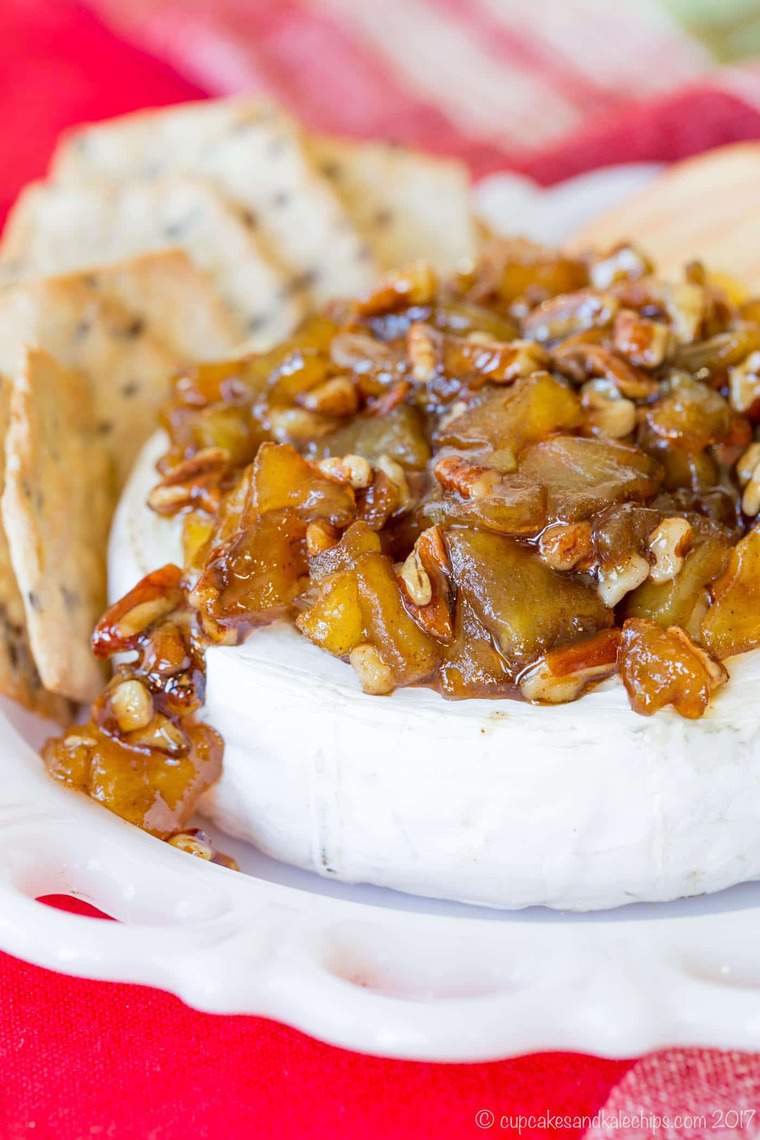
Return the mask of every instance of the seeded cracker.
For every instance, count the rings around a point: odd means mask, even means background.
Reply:
[[[89,635],[106,602],[105,550],[110,512],[107,451],[97,433],[87,380],[77,372],[62,367],[46,353],[30,349],[13,382],[10,405],[10,424],[6,440],[6,482],[2,500],[3,521],[10,545],[13,568],[23,599],[29,638],[42,681],[47,688],[76,700],[94,699],[103,683],[102,671],[89,650]]]
[[[168,176],[148,182],[129,180],[117,185],[101,179],[65,185],[41,182],[29,186],[21,195],[9,217],[0,249],[0,263],[7,265],[6,276],[29,277],[70,272],[163,249],[182,248],[206,275],[236,322],[238,342],[247,341],[252,348],[268,347],[291,332],[302,313],[294,298],[284,297],[285,277],[267,258],[245,211],[226,200],[214,185],[197,179]]]
[[[46,350],[63,365],[80,370],[90,382],[97,435],[110,450],[114,475],[111,488],[114,497],[123,483],[140,446],[155,428],[158,408],[167,396],[169,378],[181,363],[176,354],[149,335],[142,320],[117,303],[106,299],[92,275],[82,274],[27,282],[0,290],[0,372],[14,377],[22,366],[25,345]]]
[[[366,290],[377,277],[377,265],[332,189],[308,155],[298,128],[282,110],[264,100],[241,97],[188,104],[156,111],[142,112],[74,131],[65,137],[54,158],[52,173],[56,181],[70,183],[105,176],[118,184],[127,178],[152,179],[170,172],[211,179],[244,208],[269,252],[288,270],[288,294],[298,294],[317,304],[336,296],[349,296]]]
[[[476,237],[471,211],[469,178],[465,166],[453,160],[436,158],[403,148],[381,143],[353,143],[325,137],[315,137],[310,142],[313,155],[325,177],[329,179],[356,227],[368,243],[379,264],[389,270],[417,260],[425,260],[442,272],[450,272],[476,256]]]
[[[71,719],[70,705],[66,700],[45,690],[35,664],[27,632],[23,600],[16,581],[4,528],[0,524],[0,693],[18,701],[31,710],[66,723]],[[0,376],[0,437],[2,449],[0,460],[0,496],[3,490],[5,461],[4,443],[9,424],[11,385],[6,378]]]
[[[198,269],[181,250],[172,250],[149,254],[95,269],[92,274],[96,287],[108,301],[115,301],[140,320],[144,332],[163,343],[183,362],[221,359],[238,349],[243,335],[239,324],[230,314],[203,272]]]

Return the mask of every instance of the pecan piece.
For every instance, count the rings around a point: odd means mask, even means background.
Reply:
[[[598,344],[576,342],[571,344],[561,344],[553,350],[554,366],[565,375],[578,382],[594,378],[604,379],[617,388],[622,395],[633,399],[646,398],[658,391],[658,385],[655,380],[633,367],[610,350]]]
[[[177,609],[183,601],[182,572],[175,564],[168,564],[162,568],[147,575],[131,590],[107,610],[95,627],[92,637],[92,646],[95,657],[104,658],[136,648],[140,637],[148,629]]]
[[[692,547],[694,535],[692,526],[686,519],[679,517],[669,517],[661,521],[649,536],[648,546],[653,558],[650,574],[652,581],[658,584],[673,580],[680,572],[683,566],[685,556]]]
[[[433,470],[435,478],[445,490],[455,492],[465,498],[479,499],[488,497],[494,494],[503,480],[504,473],[494,468],[456,455],[450,455],[439,459]]]
[[[616,669],[618,648],[621,634],[619,629],[611,628],[569,646],[549,652],[522,674],[519,683],[521,693],[529,701],[539,703],[565,703],[575,700],[591,685],[613,674]]]
[[[406,609],[422,630],[441,642],[448,643],[453,637],[453,624],[451,608],[450,565],[442,531],[439,526],[432,526],[422,532],[401,569],[399,578]]]
[[[350,663],[359,677],[364,692],[376,695],[385,695],[391,692],[395,686],[393,674],[377,648],[369,643],[365,643],[354,648],[351,652],[349,658]]]
[[[350,416],[356,413],[359,407],[359,399],[356,387],[348,376],[335,376],[307,391],[298,395],[297,402],[307,410],[327,415],[342,417]]]
[[[737,464],[737,476],[743,489],[742,502],[742,510],[748,516],[753,517],[760,513],[760,442],[755,442],[750,445],[744,453]]]
[[[619,302],[613,295],[586,289],[572,293],[563,294],[547,299],[530,311],[523,321],[523,332],[533,340],[542,342],[559,340],[576,333],[592,329],[608,327],[612,322],[618,309]]]
[[[633,432],[637,423],[637,410],[633,401],[622,396],[619,390],[607,380],[597,379],[584,384],[581,391],[581,401],[586,414],[585,433],[612,439],[621,439]]]
[[[212,514],[218,509],[221,498],[219,485],[231,465],[229,453],[225,448],[215,446],[202,449],[192,456],[179,462],[166,471],[161,481],[148,495],[148,506],[158,514],[172,515],[187,507],[194,507]]]
[[[351,454],[340,457],[330,456],[317,462],[317,466],[322,474],[340,483],[346,484],[355,489],[363,489],[369,486],[373,477],[372,469],[369,463],[363,456]]]
[[[631,309],[623,309],[617,315],[614,326],[613,341],[615,350],[633,365],[645,369],[657,369],[671,352],[672,344],[671,330],[665,324],[643,317]]]
[[[424,262],[417,262],[387,277],[370,293],[355,305],[357,316],[363,317],[380,315],[401,307],[430,304],[435,298],[438,286],[437,278],[431,266]]]
[[[539,551],[545,562],[554,569],[562,571],[570,570],[582,563],[587,563],[592,555],[592,528],[588,520],[568,524],[560,523],[552,525],[542,532],[539,541]]]

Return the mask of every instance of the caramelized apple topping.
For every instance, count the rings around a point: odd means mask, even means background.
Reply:
[[[566,257],[520,240],[491,244],[480,263],[444,282],[422,263],[392,274],[367,296],[308,318],[287,343],[262,354],[191,368],[177,378],[161,419],[169,441],[149,503],[159,515],[181,515],[185,565],[151,573],[108,611],[94,632],[93,648],[101,658],[125,654],[87,722],[45,748],[52,774],[86,791],[125,817],[207,858],[205,842],[187,830],[193,805],[219,773],[222,745],[213,730],[193,718],[203,698],[203,658],[208,646],[236,644],[275,618],[291,620],[307,639],[352,665],[365,692],[380,694],[404,685],[432,685],[448,698],[509,697],[549,703],[571,700],[618,668],[635,710],[648,714],[669,703],[686,718],[701,715],[725,674],[717,659],[760,647],[760,303],[734,299],[696,262],[678,282],[660,282],[645,256],[630,244],[588,257]]]
[[[203,654],[195,616],[188,605],[180,570],[171,564],[149,575],[104,614],[93,635],[93,649],[100,658],[131,652],[131,661],[117,665],[112,680],[92,707],[89,722],[72,727],[62,738],[47,741],[42,756],[52,776],[95,798],[115,813],[164,839],[186,827],[202,794],[219,778],[224,744],[214,729],[194,718],[204,696]]]

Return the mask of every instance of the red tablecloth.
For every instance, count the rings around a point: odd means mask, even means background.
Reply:
[[[599,1108],[630,1065],[568,1054],[548,1054],[489,1064],[444,1066],[371,1059],[326,1046],[284,1027],[256,1018],[208,1016],[191,1011],[176,1000],[153,990],[68,979],[0,955],[0,1052],[3,1062],[0,1084],[0,1137],[69,1140],[82,1137],[233,1140],[238,1137],[435,1138],[477,1136],[475,1113],[485,1107],[499,1114],[563,1113],[589,1115]],[[42,173],[57,132],[69,123],[112,115],[138,106],[174,102],[204,93],[161,61],[118,39],[86,8],[67,1],[4,0],[0,8],[0,210],[5,210],[22,184]],[[546,182],[607,162],[680,156],[730,139],[760,136],[760,116],[747,100],[725,88],[703,85],[661,99],[657,106],[630,104],[613,118],[596,117],[569,141],[512,157],[514,164]],[[477,170],[494,169],[505,160],[498,146],[463,147]],[[321,119],[307,92],[295,91],[293,101],[306,117]],[[420,112],[414,141],[425,143],[437,121]],[[253,0],[240,9],[250,19],[261,5]],[[551,1134],[580,1136],[578,1128]],[[548,1135],[530,1128],[522,1136]],[[327,108],[325,125],[335,127]]]

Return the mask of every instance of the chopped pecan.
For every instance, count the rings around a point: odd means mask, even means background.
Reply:
[[[612,322],[618,309],[619,302],[613,295],[585,289],[572,293],[562,294],[545,300],[527,314],[523,322],[523,334],[540,343],[559,340],[588,329],[608,327]]]
[[[673,580],[683,568],[684,558],[693,544],[694,532],[692,526],[686,519],[679,517],[669,517],[662,520],[649,537],[648,546],[653,558],[650,574],[651,580],[657,584]]]
[[[581,382],[595,377],[606,380],[617,388],[622,395],[634,399],[646,398],[658,391],[657,381],[633,367],[610,350],[598,344],[561,344],[553,350],[553,359],[556,368],[571,379]]]
[[[435,478],[445,490],[452,491],[466,498],[480,499],[493,495],[504,478],[503,472],[490,466],[475,462],[456,455],[450,455],[439,459],[433,470]]]
[[[103,659],[136,648],[140,637],[151,627],[176,610],[183,600],[182,581],[182,572],[176,565],[168,564],[162,568],[147,575],[131,590],[107,610],[95,627],[92,637],[93,653]]]
[[[412,325],[407,334],[407,351],[414,379],[419,383],[432,384],[440,377],[435,392],[448,400],[463,387],[477,389],[486,383],[507,384],[548,366],[549,358],[542,346],[530,340],[496,341],[482,333],[470,333],[466,338],[443,333],[427,324],[417,322]]]
[[[570,570],[583,563],[587,563],[592,555],[592,528],[588,520],[574,523],[559,523],[551,525],[542,532],[539,541],[539,550],[544,561],[554,569],[562,571]]]
[[[411,503],[412,497],[406,473],[400,463],[387,454],[381,454],[376,461],[376,466],[396,488],[398,494],[400,507],[405,508]]]
[[[230,856],[216,849],[213,842],[206,832],[197,828],[192,828],[172,835],[168,840],[169,844],[184,852],[207,861],[226,867],[232,870],[240,870],[237,862]]]
[[[598,379],[589,381],[583,385],[581,392],[582,405],[586,413],[586,422],[584,426],[586,433],[596,435],[610,439],[621,439],[633,432],[637,423],[637,406],[630,400],[622,396],[618,388],[606,380]]]
[[[672,339],[670,330],[665,324],[643,317],[631,309],[624,309],[617,313],[614,326],[613,343],[615,350],[634,366],[646,369],[655,369],[660,367],[670,352]]]
[[[320,519],[307,525],[306,532],[306,544],[307,554],[310,558],[334,546],[339,541],[339,531],[325,520]]]
[[[363,456],[349,454],[341,457],[331,456],[319,461],[317,465],[322,474],[338,482],[347,484],[355,489],[362,489],[368,487],[372,480],[372,469],[368,461]]]
[[[125,734],[134,730],[146,728],[154,716],[154,701],[149,691],[138,679],[130,678],[119,682],[110,694],[110,703],[121,733]]]
[[[366,643],[358,646],[352,650],[349,656],[350,663],[357,674],[364,692],[377,695],[384,695],[390,693],[395,686],[393,674],[377,648],[370,644]]]
[[[336,376],[325,381],[321,384],[297,396],[297,402],[308,410],[327,415],[341,417],[351,416],[357,412],[359,407],[359,399],[356,387],[348,376]]]
[[[380,315],[401,307],[430,304],[435,298],[438,286],[437,278],[431,266],[424,262],[417,262],[388,276],[369,294],[356,304],[357,315],[361,317]]]
[[[731,406],[738,412],[760,413],[760,351],[756,351],[749,354],[742,363],[730,369],[729,374]]]
[[[600,566],[598,576],[598,592],[604,604],[613,609],[626,594],[634,590],[648,578],[650,571],[650,562],[640,554],[632,553],[620,564]]]
[[[742,510],[748,516],[753,517],[760,513],[760,442],[755,442],[748,447],[737,464],[737,476],[743,489],[742,502]]]
[[[413,379],[417,382],[423,384],[431,382],[435,376],[439,365],[439,358],[443,335],[437,330],[426,324],[419,322],[414,322],[407,331],[406,350],[411,366]]]
[[[432,587],[429,575],[422,564],[416,544],[402,566],[400,572],[401,582],[411,602],[418,607],[425,607],[432,599]]]
[[[618,649],[621,634],[619,629],[612,628],[568,646],[549,652],[520,676],[519,686],[523,697],[532,702],[541,703],[564,703],[575,700],[591,685],[613,674],[616,670]]]
[[[187,507],[194,507],[213,514],[218,508],[221,498],[219,485],[229,468],[229,451],[220,447],[204,448],[165,471],[162,480],[148,495],[148,504],[157,514],[172,515]]]
[[[605,290],[618,283],[647,277],[652,271],[652,266],[647,257],[635,246],[625,243],[616,246],[607,253],[592,257],[589,270],[592,284],[596,289]]]
[[[433,526],[423,531],[416,541],[413,549],[403,565],[399,576],[407,610],[423,631],[445,644],[453,638],[453,625],[451,609],[450,565],[441,527]]]

